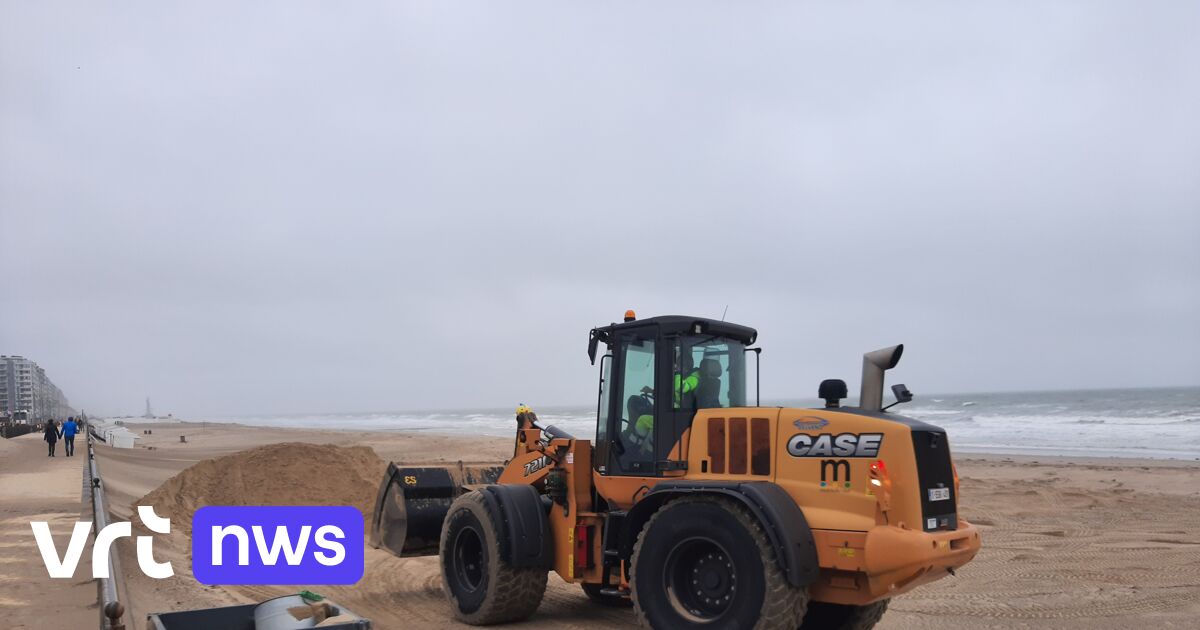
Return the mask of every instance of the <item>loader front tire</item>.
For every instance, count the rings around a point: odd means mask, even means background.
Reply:
[[[835,604],[822,602],[813,602],[809,604],[808,611],[799,630],[871,630],[880,621],[888,606],[889,600],[885,599],[874,603],[859,606]]]
[[[500,516],[493,513],[479,489],[465,494],[456,499],[447,512],[440,539],[440,563],[444,592],[456,618],[470,625],[485,625],[517,621],[528,618],[536,611],[543,597],[547,582],[546,569],[510,567],[500,556]]]
[[[641,625],[652,628],[725,628],[771,630],[796,630],[804,617],[808,601],[808,589],[791,586],[776,560],[775,551],[759,521],[741,505],[722,497],[683,497],[668,503],[651,517],[642,530],[633,551],[630,583],[635,612]]]

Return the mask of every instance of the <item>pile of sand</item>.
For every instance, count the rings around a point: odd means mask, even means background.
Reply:
[[[219,458],[202,461],[176,475],[138,501],[136,505],[153,505],[157,514],[171,519],[173,529],[190,533],[193,514],[203,506],[292,505],[349,505],[357,507],[368,519],[372,511],[378,488],[386,470],[386,464],[371,448],[363,446],[347,447],[301,443],[283,443],[255,448]]]

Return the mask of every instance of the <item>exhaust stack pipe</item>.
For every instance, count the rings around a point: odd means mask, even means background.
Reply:
[[[859,406],[864,411],[881,411],[882,403],[885,371],[894,368],[898,363],[903,352],[903,344],[877,350],[864,354]]]

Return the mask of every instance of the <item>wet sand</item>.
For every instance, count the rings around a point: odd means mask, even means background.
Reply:
[[[1200,491],[1200,466],[1193,462],[1079,459],[970,455],[956,459],[963,479],[961,514],[981,527],[985,545],[979,556],[955,576],[922,587],[893,601],[880,629],[955,628],[1128,628],[1151,621],[1159,628],[1194,628],[1200,613]],[[262,429],[238,425],[155,425],[136,450],[97,449],[116,519],[129,518],[133,503],[196,462],[263,445],[286,442],[372,447],[382,459],[418,463],[499,463],[512,453],[509,439],[394,433],[365,435],[350,432]],[[353,587],[313,587],[385,629],[456,627],[443,601],[435,558],[402,559],[368,548],[365,579]],[[126,620],[140,624],[146,613],[250,602],[297,591],[297,587],[205,587],[194,582],[188,571],[186,535],[173,535],[155,545],[156,551],[176,564],[176,578],[152,581],[134,570],[127,577],[133,615]],[[553,577],[539,613],[521,627],[570,628],[621,628],[633,625],[632,613],[592,605],[578,588]],[[123,567],[137,567],[130,543],[121,548]],[[314,478],[301,478],[296,483],[320,483]]]

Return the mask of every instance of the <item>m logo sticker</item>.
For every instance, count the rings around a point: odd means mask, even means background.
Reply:
[[[850,461],[843,459],[828,459],[820,461],[820,485],[823,490],[848,490],[851,486],[851,470]]]

